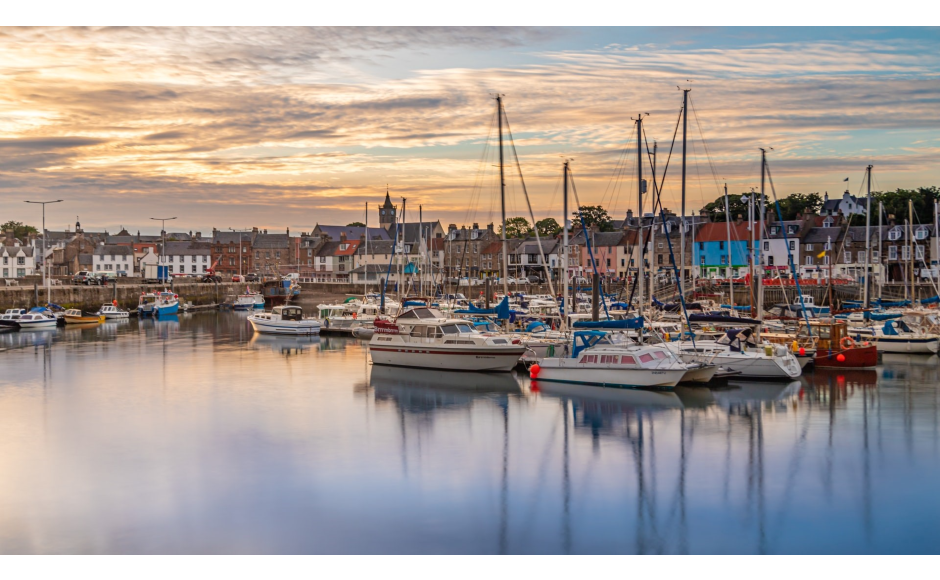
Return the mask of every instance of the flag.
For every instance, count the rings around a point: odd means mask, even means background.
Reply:
[[[817,255],[817,258],[822,259],[825,255],[826,254],[825,250],[823,251]]]
[[[847,177],[842,181],[847,182],[849,181],[849,178]]]

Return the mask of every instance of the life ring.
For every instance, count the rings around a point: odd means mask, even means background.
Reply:
[[[854,348],[856,344],[855,340],[850,337],[846,336],[841,339],[839,344],[842,349],[846,350]]]

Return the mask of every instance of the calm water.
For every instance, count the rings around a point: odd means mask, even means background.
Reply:
[[[513,375],[475,375],[370,367],[365,345],[354,339],[255,338],[242,314],[206,313],[165,321],[110,323],[98,327],[0,335],[0,480],[0,553],[936,553],[940,544],[940,359],[894,356],[875,371],[811,374],[794,383],[734,383],[724,390],[680,389],[674,394],[588,389],[563,391]]]

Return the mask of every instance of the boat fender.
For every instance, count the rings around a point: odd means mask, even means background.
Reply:
[[[765,355],[769,357],[773,356],[773,347],[770,345],[766,345],[764,349],[765,353]]]
[[[840,340],[840,347],[844,350],[848,350],[855,347],[856,343],[855,340],[850,337],[846,336]]]
[[[520,340],[517,338],[512,339],[512,344],[520,344]]]
[[[840,354],[837,355],[836,360],[841,363],[841,362],[845,362],[846,358],[845,355],[840,353]]]
[[[796,340],[794,340],[792,344],[792,348],[793,352],[797,352],[801,350]]]
[[[532,365],[529,370],[530,378],[535,379],[537,378],[539,373],[540,373],[540,367],[537,363],[533,365]]]
[[[781,357],[785,357],[787,354],[787,349],[785,345],[777,345],[775,349],[775,352],[776,356]]]
[[[799,354],[800,356],[804,356],[806,355],[806,351],[804,347],[800,347],[799,350]]]
[[[355,321],[357,318],[357,312],[353,312],[352,315],[352,317]]]

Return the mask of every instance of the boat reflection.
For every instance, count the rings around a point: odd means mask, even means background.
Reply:
[[[295,336],[273,335],[255,333],[249,341],[249,346],[256,349],[269,349],[274,352],[287,356],[295,355],[305,353],[310,351],[311,347],[318,345],[320,341],[319,336],[313,335],[299,335]]]
[[[649,409],[679,409],[683,407],[682,402],[674,392],[614,388],[584,385],[572,385],[547,381],[541,381],[533,380],[531,389],[550,397],[565,398],[585,404],[613,404],[620,408]]]
[[[31,346],[45,346],[53,344],[58,333],[56,329],[22,329],[18,331],[7,332],[0,334],[0,348],[7,349],[12,349],[23,348]]]
[[[490,394],[522,394],[522,387],[518,379],[511,373],[486,373],[460,372],[372,365],[369,384],[374,389],[377,401],[385,397],[402,398],[412,401],[424,400],[433,406],[439,402],[446,405],[453,402],[464,401],[468,402],[472,399]]]

